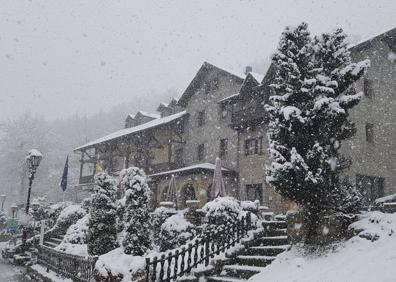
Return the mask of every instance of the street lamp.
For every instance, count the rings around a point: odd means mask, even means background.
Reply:
[[[17,207],[16,203],[14,203],[11,205],[12,217],[13,219],[17,218],[18,205]]]
[[[28,154],[26,158],[26,163],[29,174],[29,186],[27,200],[26,206],[25,213],[28,214],[30,205],[30,199],[32,183],[34,179],[34,176],[42,158],[42,154],[37,150],[33,149],[28,152]]]
[[[29,175],[28,180],[29,178],[29,185],[27,199],[26,206],[25,210],[26,218],[28,218],[29,209],[30,205],[30,198],[32,185],[36,171],[40,163],[42,158],[42,154],[37,150],[33,149],[28,152],[28,153],[26,157],[26,163]],[[27,223],[26,221],[22,234],[22,240],[23,250],[27,249],[26,248],[27,230]]]
[[[1,211],[5,210],[4,209],[4,203],[6,199],[6,195],[4,194],[0,195],[0,197],[2,202],[1,207]]]

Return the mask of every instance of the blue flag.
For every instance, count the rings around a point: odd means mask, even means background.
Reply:
[[[60,185],[61,188],[64,192],[67,188],[67,184],[68,170],[68,156],[67,156],[64,168],[62,177]]]

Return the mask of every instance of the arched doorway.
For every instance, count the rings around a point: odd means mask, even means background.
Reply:
[[[188,183],[182,187],[181,192],[181,205],[183,208],[186,207],[186,201],[189,200],[194,200],[198,199],[196,197],[195,190],[193,184],[189,183]]]

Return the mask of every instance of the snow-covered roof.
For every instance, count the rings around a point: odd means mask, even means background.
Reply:
[[[199,86],[203,79],[206,79],[206,73],[209,71],[214,70],[221,71],[221,72],[237,79],[241,81],[241,83],[242,83],[246,76],[245,74],[235,72],[231,70],[231,71],[219,66],[211,64],[207,62],[204,62],[193,79],[184,91],[178,102],[179,106],[186,106],[187,103],[190,98],[195,92],[197,86]]]
[[[263,82],[264,77],[264,76],[265,75],[254,72],[249,72],[255,79],[257,82],[261,84],[262,80]]]
[[[178,119],[182,117],[187,114],[185,110],[181,112],[177,113],[166,117],[154,119],[154,120],[148,122],[134,127],[122,129],[105,136],[97,139],[74,149],[75,151],[94,146],[95,145],[125,136],[135,133],[139,132],[156,127],[162,125],[163,125]]]
[[[222,99],[217,102],[217,103],[221,103],[237,97],[241,94],[238,93],[234,93],[236,94],[233,94]]]
[[[160,118],[160,114],[155,113],[151,113],[143,111],[141,111],[137,112],[144,116],[156,119],[159,118]]]
[[[389,35],[396,32],[396,28],[394,28],[387,31],[383,32],[382,32],[378,34],[373,35],[366,38],[357,42],[358,43],[353,43],[347,46],[348,49],[352,49],[363,45],[376,39],[381,38],[385,36]]]
[[[178,169],[162,172],[149,175],[149,177],[153,177],[171,174],[177,174],[182,172],[186,172],[186,171],[199,169],[208,170],[213,170],[215,169],[215,165],[210,163],[200,163],[202,164],[198,164],[180,168]],[[225,168],[222,168],[222,171],[227,172],[231,172],[231,171]]]

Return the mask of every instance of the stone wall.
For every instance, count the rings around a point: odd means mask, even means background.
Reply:
[[[373,40],[369,45],[361,48],[353,48],[351,54],[354,61],[358,61],[370,58],[371,64],[366,77],[371,84],[372,93],[366,93],[359,105],[354,108],[351,112],[351,118],[356,124],[357,131],[355,136],[342,144],[342,152],[346,155],[350,157],[353,163],[348,174],[351,181],[355,181],[357,174],[380,177],[385,178],[384,189],[384,195],[396,193],[396,94],[396,60],[390,61],[389,56],[390,52],[392,51],[386,43],[380,40]],[[372,123],[374,126],[373,130],[374,134],[373,142],[366,142],[366,123]],[[362,91],[363,85],[361,81],[358,85]]]

